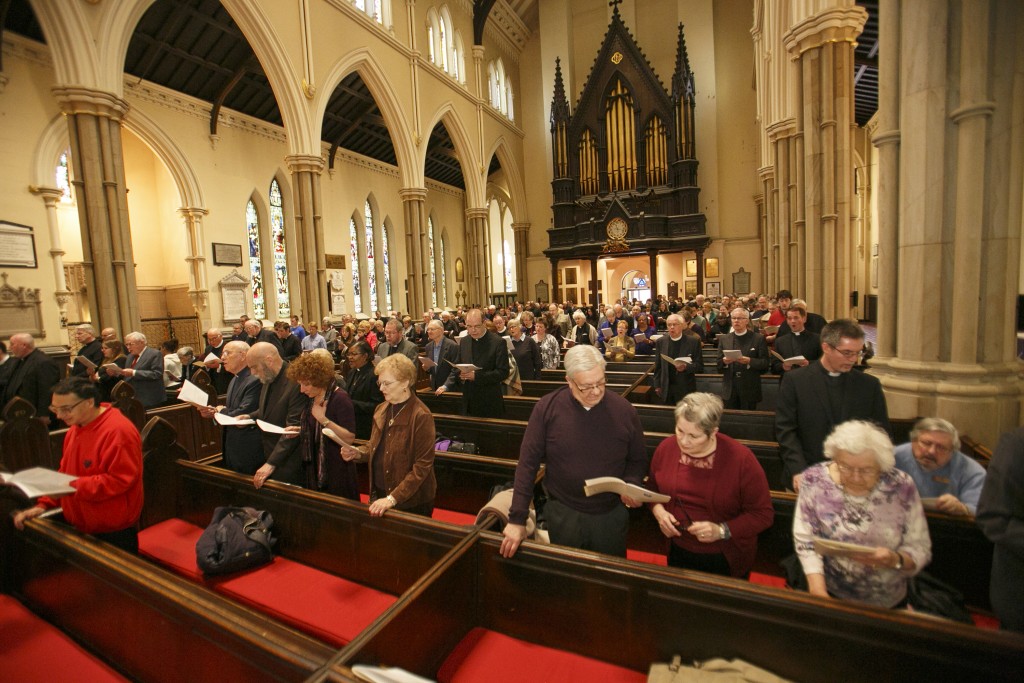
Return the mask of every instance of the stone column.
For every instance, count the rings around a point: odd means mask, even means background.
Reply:
[[[141,328],[127,201],[121,133],[121,124],[129,104],[113,94],[75,86],[59,86],[52,90],[68,121],[73,175],[83,244],[83,267],[90,309],[97,327],[113,327],[123,334]]]
[[[467,265],[469,272],[469,286],[470,302],[482,305],[486,304],[488,288],[486,275],[487,261],[487,238],[489,210],[485,207],[480,208],[470,208],[465,211],[470,239],[467,243]]]
[[[658,293],[657,289],[658,285],[658,276],[657,272],[658,256],[658,250],[648,250],[649,268],[649,285],[651,293],[651,297],[652,301],[656,299]]]
[[[850,283],[849,269],[850,209],[853,193],[853,60],[854,44],[868,16],[865,9],[853,5],[827,9],[798,21],[784,36],[785,47],[799,68],[800,80],[796,82],[799,102],[797,129],[803,136],[803,155],[796,160],[804,169],[804,182],[807,192],[804,199],[805,227],[803,250],[806,258],[804,295],[810,306],[829,319],[848,315]]]
[[[898,33],[886,31],[880,35],[883,67],[899,71],[882,78],[897,99],[898,129],[889,110],[876,138],[880,143],[880,250],[896,245],[896,268],[887,268],[881,298],[895,298],[897,311],[884,307],[882,322],[895,327],[895,339],[883,338],[874,365],[886,391],[891,416],[939,415],[951,421],[963,432],[993,447],[1000,433],[1021,424],[1022,388],[1016,356],[1015,311],[1019,280],[1024,170],[1024,131],[1020,124],[1024,117],[1024,8],[1017,2],[994,0],[972,11],[947,0],[902,3],[888,9]]]
[[[559,270],[558,268],[559,258],[550,258],[551,270],[551,299],[550,303],[564,302],[566,297],[564,295],[560,290],[564,288],[564,283],[560,288],[558,278]]]
[[[407,271],[409,298],[414,310],[420,314],[430,308],[430,304],[429,286],[425,279],[428,274],[425,264],[426,255],[423,248],[423,241],[426,230],[425,200],[426,188],[401,188],[398,193],[403,202],[404,216]]]
[[[597,266],[598,262],[598,257],[591,257],[589,260],[590,265],[591,287],[590,304],[596,309],[599,305],[598,274]]]
[[[62,328],[67,321],[67,305],[73,295],[67,287],[63,261],[64,252],[60,237],[59,224],[57,214],[57,206],[63,195],[62,189],[31,186],[30,191],[43,199],[46,209],[48,232],[51,246],[49,251],[54,272],[55,298],[59,308]]]
[[[209,211],[198,208],[183,208],[178,210],[183,215],[188,254],[186,258],[189,270],[189,288],[188,293],[196,312],[201,314],[207,306],[209,293],[206,278],[206,259],[203,252],[204,238],[202,226],[202,219]]]
[[[513,231],[516,260],[516,281],[519,300],[523,302],[533,299],[533,294],[528,290],[527,273],[527,260],[529,256],[529,230],[532,223],[526,222],[513,222],[511,226]]]
[[[323,158],[316,155],[289,155],[285,159],[293,179],[294,238],[288,245],[295,249],[299,271],[297,278],[289,278],[294,282],[299,282],[299,300],[303,319],[308,322],[318,322],[330,309],[327,301],[325,247],[322,220],[322,205],[321,176],[324,166]],[[293,310],[293,315],[300,314]]]

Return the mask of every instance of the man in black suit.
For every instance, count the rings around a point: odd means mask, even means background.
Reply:
[[[262,385],[257,408],[249,417],[283,427],[299,427],[302,412],[309,399],[301,393],[299,385],[287,377],[288,363],[283,360],[275,347],[270,343],[258,342],[246,353],[246,364]],[[302,486],[305,480],[299,439],[297,430],[292,436],[262,431],[262,443],[265,462],[255,473],[253,483],[259,489],[268,478],[283,482]]]
[[[784,483],[798,491],[800,474],[809,466],[823,460],[823,442],[836,425],[854,419],[870,421],[888,431],[890,427],[885,399],[879,380],[860,371],[851,371],[860,359],[864,344],[864,332],[856,322],[848,319],[840,319],[826,325],[821,335],[822,356],[807,367],[793,370],[781,385],[776,407],[776,434],[785,468]]]
[[[16,360],[8,360],[5,364],[15,363],[10,372],[4,394],[2,407],[15,397],[20,397],[34,406],[37,417],[49,423],[53,416],[49,410],[52,388],[60,380],[60,372],[56,364],[44,353],[35,347],[35,341],[32,335],[27,333],[18,333],[11,336],[9,342],[10,353]]]
[[[385,400],[377,383],[372,362],[373,352],[369,343],[361,339],[349,346],[347,353],[348,373],[340,385],[349,395],[354,407],[356,428],[355,433],[357,439],[369,439],[372,433],[373,417],[376,407]]]
[[[783,380],[789,372],[800,367],[805,367],[822,356],[822,349],[819,335],[806,329],[807,312],[804,304],[798,300],[789,309],[786,314],[786,319],[790,329],[790,333],[776,339],[774,351],[784,359],[803,356],[806,360],[787,363],[773,356],[771,364],[772,373],[781,375]]]
[[[278,346],[281,357],[286,361],[291,361],[298,357],[302,353],[301,340],[293,333],[289,324],[287,321],[279,321],[274,324],[273,334],[277,337],[278,342]]]
[[[424,357],[433,362],[434,366],[427,370],[430,377],[431,389],[436,392],[439,388],[443,386],[454,369],[452,365],[459,362],[459,345],[445,336],[443,324],[438,320],[430,320],[427,324],[427,335],[429,340],[426,345]]]
[[[700,341],[695,335],[684,334],[684,322],[682,317],[677,314],[670,314],[666,320],[668,332],[655,343],[655,368],[652,378],[653,387],[661,403],[674,406],[686,395],[696,391],[696,374],[703,373],[704,369]],[[690,357],[691,363],[686,363],[681,361],[669,362],[662,355],[673,359]]]
[[[97,368],[105,362],[102,351],[102,343],[96,336],[95,328],[90,324],[82,324],[76,328],[75,333],[77,342],[82,345],[78,352],[77,357],[70,372],[71,376],[89,377],[91,368],[82,362],[78,361],[77,358],[87,359]]]
[[[266,342],[272,344],[281,353],[281,344],[277,335],[270,329],[263,328],[260,322],[256,320],[247,320],[243,325],[247,343],[252,346],[259,342]]]
[[[504,417],[504,404],[501,388],[510,371],[508,346],[502,337],[485,329],[481,309],[471,309],[466,316],[467,335],[461,338],[459,344],[460,349],[459,364],[473,364],[481,369],[452,373],[437,393],[461,387],[462,395],[462,414],[480,417]]]
[[[106,370],[109,376],[119,376],[133,387],[137,399],[147,408],[162,405],[167,399],[164,381],[164,362],[161,354],[157,349],[149,347],[146,336],[140,332],[131,332],[125,336],[125,346],[129,353],[123,369],[109,366]]]
[[[199,408],[200,414],[211,419],[216,412],[231,417],[253,414],[258,409],[262,386],[259,378],[253,375],[246,362],[250,347],[245,341],[235,340],[222,345],[220,349],[222,363],[219,367],[231,378],[226,390],[226,405]],[[222,427],[222,444],[223,462],[225,467],[241,474],[254,475],[265,462],[261,431],[256,425]]]
[[[723,398],[727,409],[755,410],[762,397],[761,376],[769,367],[769,356],[765,339],[761,334],[749,329],[750,314],[742,308],[732,310],[730,316],[733,326],[733,331],[720,336],[718,343],[719,354],[718,368],[723,374]],[[739,358],[727,358],[725,351],[740,351]]]
[[[232,380],[232,374],[222,363],[224,350],[226,346],[221,330],[212,327],[206,334],[207,344],[202,353],[201,359],[207,371],[210,375],[218,395],[226,393],[229,384]],[[218,360],[206,361],[210,354],[215,355]]]
[[[406,356],[417,365],[418,351],[418,347],[404,336],[400,324],[397,319],[391,318],[386,322],[384,336],[386,341],[378,345],[376,356],[378,360],[386,357],[394,353],[399,353]]]

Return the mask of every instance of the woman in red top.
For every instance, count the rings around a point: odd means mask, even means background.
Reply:
[[[665,439],[656,449],[650,466],[649,487],[672,498],[667,504],[652,504],[652,511],[662,533],[671,540],[667,563],[672,566],[740,577],[748,576],[756,557],[757,534],[771,526],[774,514],[766,475],[750,449],[718,431],[724,403],[717,395],[706,393],[690,393],[675,408],[676,425],[675,436]]]

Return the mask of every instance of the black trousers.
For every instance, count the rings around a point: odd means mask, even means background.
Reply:
[[[623,504],[616,505],[611,511],[601,514],[589,514],[576,511],[550,497],[544,508],[551,543],[587,550],[591,550],[621,557],[626,556],[626,539],[629,522],[629,513]]]

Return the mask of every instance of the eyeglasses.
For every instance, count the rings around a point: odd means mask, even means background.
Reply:
[[[90,399],[83,399],[69,405],[61,406],[56,406],[50,405],[48,409],[56,415],[69,414],[79,405]]]
[[[608,383],[603,380],[593,384],[584,386],[575,382],[575,380],[570,380],[580,393],[588,393],[596,391],[603,391]]]
[[[922,438],[918,438],[917,443],[925,449],[934,449],[935,452],[940,453],[948,453],[952,451],[952,447],[947,445],[938,443],[929,439]]]
[[[851,350],[841,350],[834,346],[830,345],[829,346],[848,360],[855,360],[863,356],[863,349],[855,351]]]
[[[836,466],[841,475],[846,476],[854,475],[865,478],[871,478],[879,475],[879,469],[876,467],[856,468],[850,467],[844,464],[836,463]]]
[[[378,381],[378,386],[382,389],[388,389],[391,385],[396,384],[399,380],[392,380],[390,381]]]

